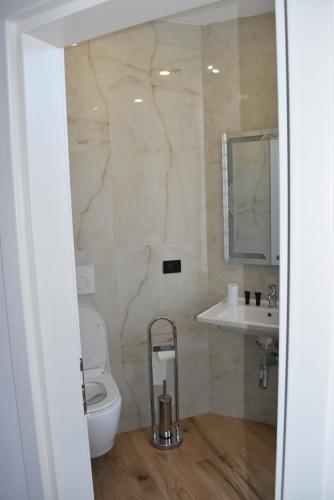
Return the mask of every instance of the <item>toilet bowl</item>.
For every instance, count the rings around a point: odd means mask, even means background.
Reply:
[[[93,308],[85,304],[80,304],[79,309],[80,331],[87,407],[87,414],[90,454],[92,459],[108,452],[112,447],[114,443],[119,423],[121,408],[121,396],[110,370],[105,323],[101,315]]]

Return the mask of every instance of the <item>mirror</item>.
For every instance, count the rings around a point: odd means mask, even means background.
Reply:
[[[236,262],[246,264],[279,265],[279,221],[278,172],[278,134],[277,129],[234,133],[223,134],[222,147],[223,199],[224,229],[224,256],[226,262]]]

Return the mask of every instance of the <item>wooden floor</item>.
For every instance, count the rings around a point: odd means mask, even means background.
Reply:
[[[276,428],[269,425],[211,414],[186,419],[182,421],[185,438],[180,448],[168,451],[160,451],[153,448],[147,441],[148,429],[142,429],[119,434],[113,449],[107,455],[93,460],[93,472],[95,500],[140,500],[152,499],[199,500],[274,499]]]

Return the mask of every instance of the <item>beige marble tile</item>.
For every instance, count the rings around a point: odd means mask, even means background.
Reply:
[[[229,282],[239,283],[241,293],[246,289],[267,294],[268,283],[278,283],[278,269],[270,266],[228,264],[224,263],[223,238],[223,212],[221,192],[222,179],[221,166],[221,135],[225,132],[243,132],[277,127],[276,53],[275,46],[275,22],[274,13],[257,16],[208,25],[202,29],[202,54],[204,99],[207,225],[207,240],[209,296],[213,303],[226,296],[226,287]],[[276,421],[277,395],[277,368],[272,369],[270,388],[265,391],[258,389],[258,366],[260,355],[254,337],[244,337],[211,327],[210,334],[211,410],[228,415],[244,417],[272,423]],[[221,71],[216,75],[206,68],[212,64]]]
[[[273,422],[275,411],[275,379],[270,394],[257,389],[258,349],[254,343],[248,346],[244,339],[195,322],[194,315],[225,296],[226,284],[232,281],[243,287],[265,291],[268,282],[277,282],[277,270],[272,267],[225,265],[223,259],[223,225],[221,195],[221,132],[274,128],[277,124],[274,16],[265,15],[211,25],[203,28],[160,22],[149,23],[96,39],[65,50],[72,200],[77,264],[94,264],[96,268],[96,294],[79,297],[81,301],[91,304],[101,312],[107,324],[111,368],[123,398],[121,431],[149,424],[149,401],[146,324],[154,315],[169,314],[177,323],[179,335],[180,405],[182,417],[213,411]],[[182,259],[182,274],[162,275],[162,260]],[[208,63],[221,68],[218,76],[207,71]],[[166,328],[161,325],[157,334],[166,334]],[[169,76],[160,76],[161,69],[170,71]],[[135,103],[134,98],[141,98],[143,102]],[[169,369],[169,387],[172,382]]]
[[[96,265],[96,294],[79,298],[96,307],[106,319],[111,367],[122,394],[123,401],[121,428],[126,429],[148,424],[149,415],[149,399],[146,325],[154,315],[165,314],[175,318],[179,331],[181,413],[186,416],[209,410],[209,361],[208,338],[193,318],[204,306],[207,290],[205,225],[205,206],[202,73],[200,28],[154,22],[99,38],[66,50],[66,64],[71,180],[77,264],[91,263]],[[182,274],[162,275],[162,259],[182,259]],[[159,75],[162,69],[170,71],[168,76]],[[143,99],[142,103],[133,102],[136,97]]]
[[[277,368],[271,368],[268,390],[259,389],[258,380],[259,365],[261,358],[261,348],[256,344],[254,336],[247,336],[216,327],[212,327],[209,334],[210,344],[211,395],[210,400],[211,411],[223,414],[272,424],[276,424],[277,404]]]
[[[243,18],[209,25],[202,28],[202,54],[204,101],[206,177],[208,267],[210,292],[212,296],[218,298],[225,296],[227,283],[231,281],[239,283],[242,289],[266,291],[269,282],[278,283],[278,269],[269,266],[235,265],[227,265],[223,258],[223,241],[221,185],[222,180],[221,165],[221,135],[225,132],[241,132],[264,129],[272,129],[277,127],[277,111],[275,18],[273,13],[258,16]],[[217,75],[206,68],[211,64],[221,70]]]

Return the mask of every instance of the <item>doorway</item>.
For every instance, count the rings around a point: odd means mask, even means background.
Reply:
[[[286,498],[293,498],[293,492],[309,495],[330,492],[331,485],[327,467],[327,444],[332,437],[328,414],[333,408],[328,403],[331,376],[330,365],[332,316],[331,311],[332,283],[329,278],[332,268],[332,231],[324,234],[320,227],[331,227],[332,202],[331,178],[332,138],[332,109],[327,105],[331,100],[332,65],[330,36],[331,30],[331,4],[325,1],[315,12],[311,3],[304,6],[303,23],[300,23],[300,7],[296,2],[289,5],[289,74],[286,73],[285,21],[286,15],[284,2],[277,2],[279,84],[281,148],[281,221],[282,225],[281,248],[281,298],[285,292],[286,302],[281,300],[280,329],[286,332],[287,322],[295,337],[289,339],[289,377],[286,381],[286,364],[280,366],[278,445],[276,487],[277,498],[281,497],[284,483]],[[34,317],[40,329],[41,339],[33,337],[41,352],[44,366],[56,373],[64,352],[71,354],[62,361],[71,367],[69,406],[78,415],[80,404],[79,377],[72,354],[79,354],[78,341],[79,332],[76,308],[74,262],[71,246],[71,228],[67,160],[64,95],[56,91],[52,97],[46,92],[33,99],[37,88],[43,89],[46,76],[39,71],[39,81],[27,79],[28,64],[22,67],[19,44],[23,42],[24,62],[29,54],[31,63],[41,64],[40,57],[45,55],[42,66],[55,69],[54,76],[64,90],[62,51],[57,48],[94,36],[89,9],[81,15],[83,4],[70,10],[56,9],[50,15],[21,19],[21,29],[7,30],[12,88],[11,115],[13,144],[16,149],[13,172],[16,189],[16,218],[20,231],[20,252],[31,257],[21,263],[29,285],[23,295],[28,314]],[[54,470],[59,493],[64,498],[71,498],[81,480],[82,467],[70,467],[72,479],[67,475],[62,461],[65,442],[57,441],[65,427],[62,413],[60,419],[54,418],[44,424],[52,444],[55,464],[46,463],[45,475]],[[301,132],[305,118],[302,109],[308,99],[311,103],[312,117],[319,118],[312,145],[307,154],[303,146],[305,137]],[[52,377],[47,380],[48,396],[43,401],[43,406],[52,416],[60,401],[58,387]],[[58,225],[61,244],[45,246],[46,239],[52,237],[42,216],[46,206]],[[320,241],[325,249],[315,268],[307,269],[310,282],[317,285],[311,298],[304,288],[305,262],[312,262],[319,249],[316,241]],[[120,27],[167,15],[166,11],[146,10],[146,17],[131,7],[130,19]],[[69,313],[63,315],[64,321],[48,336],[44,336],[55,318],[54,301]],[[288,149],[286,79],[289,78],[290,106],[290,136],[294,148]],[[40,114],[35,111],[51,104],[55,104],[54,115],[59,121],[42,114],[45,119],[41,128]],[[323,166],[321,181],[317,186],[312,181],[313,166],[320,161]],[[53,157],[57,149],[60,155],[54,163],[53,175],[39,176]],[[306,404],[307,396],[303,387],[314,388],[318,404]],[[44,257],[47,249],[55,271],[52,276],[55,287],[51,288],[47,279],[50,261]],[[24,73],[26,85],[33,82],[31,100],[23,95],[22,78]],[[59,332],[77,332],[71,349]],[[280,345],[281,360],[286,358],[287,337],[282,335]],[[40,133],[46,126],[53,139],[41,144]],[[171,4],[170,12],[191,7],[190,2]],[[321,225],[309,203],[311,197],[322,214]],[[289,185],[287,164],[288,154],[295,166]],[[312,42],[312,47],[301,42],[307,40],[313,28],[319,35]],[[73,28],[70,33],[59,29],[63,19]],[[86,441],[82,465],[87,471],[88,449]],[[310,78],[303,56],[313,65],[314,72]],[[50,209],[55,206],[66,207],[61,217]],[[312,434],[308,432],[312,420],[326,425],[317,425]],[[81,498],[90,498],[89,480]],[[54,339],[61,356],[54,360]],[[27,163],[22,168],[25,174],[22,181],[21,158],[27,158]],[[299,162],[308,176],[309,182],[305,182]],[[43,192],[41,178],[46,186],[51,185],[52,189]],[[55,43],[32,41],[33,36]],[[304,408],[302,427],[300,421],[300,408]],[[293,206],[288,207],[288,193],[293,200]],[[72,459],[76,460],[78,451],[74,446]],[[306,465],[304,456],[315,457]],[[70,435],[73,429],[69,419],[67,429]],[[34,305],[29,297],[29,290],[33,290]],[[288,222],[293,225],[293,233],[288,231]],[[316,97],[314,86],[322,90]],[[102,14],[101,4],[94,13]],[[288,299],[292,308],[287,316]],[[288,412],[285,404],[288,388]],[[56,184],[63,175],[66,181]],[[320,325],[321,340],[316,334]],[[55,193],[55,198],[50,199],[50,192]],[[288,266],[288,248],[291,259]],[[84,424],[80,433],[84,437]],[[28,146],[28,155],[25,146],[25,138]],[[317,360],[313,355],[316,346]],[[308,433],[307,444],[303,438]],[[105,18],[100,25],[105,26]]]

